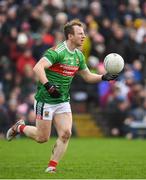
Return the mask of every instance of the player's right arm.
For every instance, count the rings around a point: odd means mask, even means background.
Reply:
[[[46,76],[45,69],[49,68],[52,64],[48,59],[45,58],[47,57],[42,57],[36,64],[33,69],[33,70],[37,76],[39,80],[44,86],[50,95],[51,97],[56,98],[60,97],[60,94],[56,86],[52,84],[51,85]]]
[[[48,82],[48,80],[46,76],[45,69],[49,68],[52,64],[50,63],[52,62],[47,61],[43,56],[36,64],[33,69],[33,70],[37,76],[39,80],[42,84],[46,84],[44,83]]]

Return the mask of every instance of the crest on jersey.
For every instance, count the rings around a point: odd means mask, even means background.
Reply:
[[[79,59],[77,57],[76,62],[76,64],[79,64]]]
[[[49,116],[49,112],[47,111],[45,111],[44,114],[45,117],[48,117]]]

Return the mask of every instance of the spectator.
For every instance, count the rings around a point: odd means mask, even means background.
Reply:
[[[17,101],[16,99],[10,99],[8,103],[8,109],[9,123],[9,127],[10,127],[16,122],[17,118],[17,104],[18,106]]]
[[[28,65],[25,66],[24,71],[24,72],[21,83],[21,91],[22,95],[24,98],[28,96],[30,93],[34,92],[35,88],[35,86],[33,86],[33,82],[35,82],[35,80],[33,72],[32,66],[28,64]]]
[[[4,138],[4,134],[6,133],[7,129],[7,128],[9,125],[9,121],[8,110],[7,112],[5,97],[3,92],[0,92],[0,138]]]
[[[81,13],[80,12],[80,7],[79,3],[75,2],[77,3],[73,2],[70,7],[69,7],[67,11],[68,13],[68,19],[69,21],[73,19],[77,18],[81,20],[83,20],[83,17]]]
[[[36,32],[40,30],[42,24],[41,23],[40,15],[37,9],[36,8],[32,10],[31,13],[30,17],[29,17],[28,21],[31,26],[30,29],[31,27],[31,31],[35,33]]]
[[[139,44],[139,46],[137,48],[138,53],[140,58],[142,62],[142,65],[143,69],[142,67],[143,73],[143,77],[146,78],[146,51],[145,53],[146,49],[146,33],[143,37],[143,40],[141,44]]]
[[[110,39],[107,45],[106,53],[108,54],[109,53],[115,52],[119,54],[125,59],[126,59],[126,50],[125,35],[124,30],[123,28],[119,26],[115,26],[113,30],[113,38]]]
[[[105,113],[106,113],[106,117],[108,122],[109,132],[110,135],[113,136],[123,136],[125,135],[124,124],[124,120],[128,117],[128,113],[130,106],[130,105],[127,99],[123,99],[125,98],[121,96],[118,88],[115,88],[113,91],[113,92],[109,98],[109,99]]]
[[[131,111],[129,117],[125,119],[125,124],[127,127],[127,133],[126,137],[132,139],[130,138],[142,137],[146,137],[146,98],[142,100],[141,106],[138,107],[132,110]]]
[[[126,46],[126,61],[128,64],[132,64],[134,60],[138,58],[138,49],[137,51],[138,44],[136,42],[136,38],[135,40],[136,35],[136,31],[135,30],[131,30],[130,32],[129,30],[129,34]]]
[[[24,75],[24,72],[27,65],[28,65],[32,66],[30,67],[33,68],[35,64],[35,60],[32,56],[32,53],[30,49],[25,49],[23,55],[21,56],[20,57],[17,62],[17,70],[19,74],[20,72],[20,75]]]

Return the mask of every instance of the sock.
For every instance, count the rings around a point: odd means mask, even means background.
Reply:
[[[56,161],[50,160],[49,165],[48,163],[48,167],[52,166],[50,167],[55,167],[55,169],[58,163]]]
[[[17,130],[19,133],[23,133],[23,131],[26,126],[27,125],[19,125],[17,129]]]

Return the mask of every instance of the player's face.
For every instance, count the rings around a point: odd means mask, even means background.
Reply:
[[[85,38],[85,33],[83,28],[79,26],[75,26],[73,27],[74,29],[74,34],[72,36],[72,44],[73,42],[75,46],[78,47],[82,46],[83,42]]]

